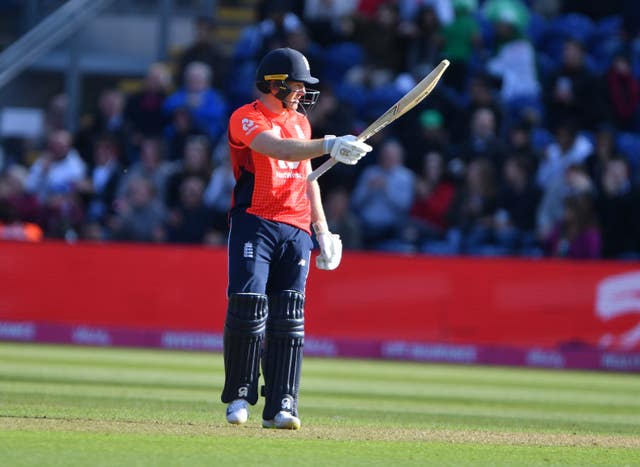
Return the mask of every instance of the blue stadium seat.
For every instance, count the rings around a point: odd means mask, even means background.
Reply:
[[[343,79],[345,74],[351,67],[362,64],[364,60],[364,52],[362,48],[359,44],[352,42],[341,42],[327,47],[325,55],[330,62],[331,66],[327,66],[323,79],[333,84],[340,83]]]
[[[616,139],[616,150],[626,157],[635,173],[637,174],[640,170],[640,134],[629,132],[620,132]]]
[[[546,146],[554,141],[554,137],[552,133],[547,129],[543,127],[534,127],[531,132],[531,142],[534,149],[539,150],[543,150]]]

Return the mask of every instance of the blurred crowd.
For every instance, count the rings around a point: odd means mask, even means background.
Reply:
[[[308,113],[315,136],[357,134],[416,84],[445,57],[452,63],[437,88],[423,103],[371,139],[375,151],[353,168],[339,164],[320,178],[330,229],[341,235],[345,248],[409,253],[640,259],[640,3],[633,1],[586,2],[563,0],[273,0],[259,3],[256,22],[243,30],[231,54],[224,54],[216,39],[216,19],[198,18],[194,42],[165,63],[153,64],[138,90],[104,89],[76,133],[64,128],[65,95],[53,96],[48,106],[46,138],[17,145],[3,145],[0,163],[0,238],[38,241],[43,238],[101,241],[164,242],[219,245],[226,243],[227,215],[234,184],[225,141],[229,112],[257,96],[254,84],[256,64],[266,51],[286,45],[301,51],[309,58],[313,75],[320,78],[321,99]]]

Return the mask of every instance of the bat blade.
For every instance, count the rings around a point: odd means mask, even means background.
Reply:
[[[449,65],[449,61],[445,59],[440,62],[430,73],[413,88],[409,91],[397,102],[364,130],[357,138],[358,141],[364,142],[417,105],[432,92]],[[337,163],[336,159],[330,158],[311,173],[308,177],[308,181],[314,181]]]

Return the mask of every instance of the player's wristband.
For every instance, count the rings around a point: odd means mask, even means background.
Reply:
[[[336,139],[336,135],[326,135],[324,136],[323,147],[323,152],[326,153],[330,153],[332,149]]]

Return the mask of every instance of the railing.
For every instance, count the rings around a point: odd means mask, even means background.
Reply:
[[[113,0],[69,0],[6,49],[0,55],[0,89],[44,54],[86,25],[92,19],[113,2]]]

